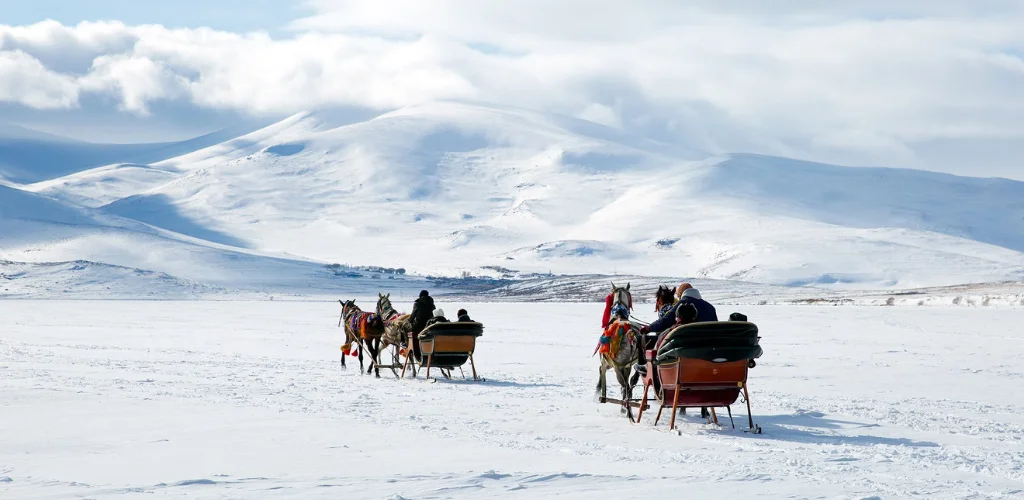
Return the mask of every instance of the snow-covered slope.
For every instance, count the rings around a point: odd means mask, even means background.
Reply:
[[[524,272],[636,274],[746,280],[765,283],[843,287],[910,287],[1024,279],[1024,183],[1000,179],[977,179],[909,170],[843,167],[752,155],[708,156],[680,145],[662,144],[580,120],[526,110],[443,102],[405,108],[356,124],[337,126],[327,114],[301,113],[266,128],[199,151],[152,164],[113,165],[79,172],[26,187],[37,193],[205,241],[264,254],[285,254],[326,262],[399,267],[431,274],[487,273],[482,266],[504,267]]]
[[[175,157],[217,144],[248,131],[245,127],[224,130],[183,141],[163,143],[135,144],[101,144],[84,142],[36,131],[0,121],[0,181],[17,184],[27,184],[45,181],[93,168],[124,162],[149,163]]]
[[[141,297],[154,295],[164,297],[191,297],[201,294],[250,292],[319,294],[361,290],[380,283],[381,274],[339,267],[330,268],[321,263],[299,258],[256,253],[185,236],[91,209],[78,207],[40,195],[0,185],[0,297],[103,296]],[[420,289],[426,283],[422,278],[390,275],[389,288]]]

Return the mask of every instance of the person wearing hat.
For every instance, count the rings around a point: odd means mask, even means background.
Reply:
[[[714,306],[702,298],[699,291],[688,283],[685,283],[676,288],[676,293],[679,297],[675,307],[675,311],[669,312],[653,322],[647,327],[642,328],[644,333],[651,332],[656,333],[660,333],[676,325],[679,308],[685,304],[689,304],[695,308],[697,312],[697,316],[694,322],[703,322],[718,321],[717,314]]]
[[[472,322],[473,320],[468,316],[468,312],[464,309],[459,309],[457,312],[457,321],[460,322]]]
[[[411,314],[409,320],[412,328],[412,332],[418,333],[426,327],[427,323],[434,315],[435,305],[433,299],[429,294],[427,290],[422,290],[417,298],[414,302]]]
[[[441,308],[437,308],[434,313],[434,316],[427,321],[426,326],[428,327],[434,324],[444,322],[449,322],[449,320],[444,316],[444,312]]]

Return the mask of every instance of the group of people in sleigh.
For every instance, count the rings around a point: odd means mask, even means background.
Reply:
[[[433,299],[427,290],[421,290],[418,297],[414,302],[412,310],[409,317],[410,328],[413,348],[418,359],[420,352],[418,334],[433,324],[451,321],[446,318],[443,310],[436,307]],[[457,310],[457,322],[472,322],[473,320],[468,316],[468,312],[464,309]],[[400,353],[404,356],[408,354],[408,347],[403,347]]]
[[[714,306],[703,298],[698,290],[689,283],[683,283],[674,289],[667,286],[660,286],[655,297],[655,307],[659,317],[648,325],[640,326],[639,331],[646,340],[646,348],[653,348],[657,343],[658,336],[673,329],[678,326],[699,322],[709,322],[718,321],[717,311]],[[602,328],[607,328],[611,318],[612,294],[606,297],[606,305],[602,322]],[[640,374],[646,374],[647,368],[642,348],[640,358],[635,368]],[[746,319],[742,314],[734,313],[729,320],[745,321]]]
[[[445,316],[443,310],[436,307],[433,299],[427,290],[421,290],[418,297],[414,302],[411,314],[409,318],[412,332],[417,334],[421,332],[427,327],[436,323],[443,322],[451,322]],[[457,311],[457,322],[469,322],[473,321],[464,308]]]

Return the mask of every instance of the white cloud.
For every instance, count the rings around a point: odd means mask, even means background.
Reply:
[[[81,79],[81,85],[83,89],[94,92],[110,92],[120,96],[122,109],[144,115],[148,113],[147,103],[155,100],[175,98],[183,94],[188,85],[188,80],[183,76],[174,73],[161,61],[135,55],[117,54],[96,58],[89,74]]]
[[[621,118],[616,110],[609,106],[597,103],[593,103],[585,108],[578,116],[579,118],[601,124],[613,128],[622,128]]]
[[[64,26],[51,22],[19,27],[0,26],[0,61],[18,61],[15,71],[0,71],[0,98],[36,107],[74,106],[81,92],[116,96],[123,110],[144,114],[152,101],[181,99],[202,107],[277,114],[337,104],[387,109],[434,99],[472,99],[562,112],[661,139],[685,142],[712,151],[744,150],[846,162],[914,164],[921,144],[939,141],[1019,140],[1024,137],[1024,35],[1021,2],[988,0],[968,3],[925,1],[839,3],[804,0],[785,2],[786,9],[752,0],[730,1],[728,10],[715,1],[639,0],[635,2],[588,0],[485,2],[466,0],[311,0],[318,14],[293,23],[294,36],[277,40],[263,33],[239,34],[203,29],[169,29],[159,26],[127,26],[114,22]],[[46,86],[26,85],[25,81],[46,81]]]
[[[12,102],[39,109],[67,108],[76,104],[78,99],[78,88],[73,78],[50,71],[37,59],[21,51],[0,51],[0,102]]]

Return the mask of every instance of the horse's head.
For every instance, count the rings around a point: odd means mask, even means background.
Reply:
[[[655,310],[660,311],[662,307],[674,303],[674,293],[672,289],[660,284],[655,297]]]
[[[629,318],[629,312],[632,308],[632,299],[630,291],[630,282],[624,287],[618,287],[612,281],[612,306],[611,311],[612,315],[624,320]]]
[[[390,293],[386,294],[382,294],[378,293],[379,298],[376,307],[378,316],[385,318],[395,312],[392,304],[390,301]]]
[[[338,300],[342,305],[342,315],[347,316],[353,312],[359,311],[359,308],[355,304],[355,299],[351,300],[344,301]]]

